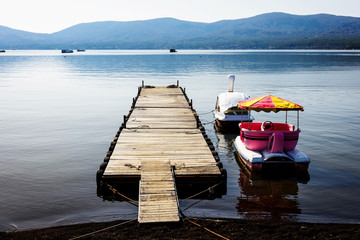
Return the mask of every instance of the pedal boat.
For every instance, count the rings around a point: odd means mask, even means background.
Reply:
[[[240,132],[240,136],[237,136],[234,142],[234,145],[239,158],[251,171],[263,171],[261,170],[282,171],[292,169],[303,171],[307,170],[311,160],[300,150],[296,148],[298,141],[300,132],[299,125],[299,111],[303,111],[303,107],[299,105],[271,95],[267,95],[262,97],[245,100],[238,103],[238,107],[249,111],[249,116],[251,110],[268,112],[272,111],[277,112],[282,111],[286,111],[286,119],[285,123],[273,123],[269,120],[262,123],[256,122],[243,122],[239,124]],[[297,111],[297,124],[298,128],[295,131],[295,126],[287,123],[287,111]]]
[[[222,93],[217,96],[215,110],[213,111],[215,120],[216,127],[220,130],[225,131],[232,131],[230,130],[238,131],[238,126],[240,122],[247,122],[255,120],[251,115],[250,118],[246,110],[237,108],[238,102],[248,99],[250,97],[241,92],[233,92],[234,87],[235,75],[228,75],[229,83],[229,91]]]

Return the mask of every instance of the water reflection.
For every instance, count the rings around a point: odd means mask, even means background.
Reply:
[[[245,219],[260,219],[283,220],[297,221],[297,214],[301,214],[301,209],[298,202],[299,189],[298,185],[299,181],[303,183],[309,181],[309,175],[307,172],[286,177],[279,177],[278,175],[272,176],[252,173],[247,171],[247,169],[242,168],[240,174],[239,183],[240,191],[240,195],[238,198],[238,203],[236,207],[240,215]]]

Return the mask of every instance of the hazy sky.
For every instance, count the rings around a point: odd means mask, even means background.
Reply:
[[[225,19],[237,19],[251,17],[259,14],[271,12],[282,12],[301,15],[324,13],[347,16],[360,17],[360,0],[298,0],[294,1],[290,0],[124,0],[17,0],[0,0],[0,25],[22,30],[41,33],[52,33],[66,28],[79,23],[113,20],[118,21],[143,20],[164,17],[173,17],[182,20],[201,22],[213,22]]]

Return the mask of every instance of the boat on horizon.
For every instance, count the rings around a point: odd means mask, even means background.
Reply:
[[[299,111],[303,111],[303,107],[295,103],[270,95],[266,95],[261,97],[244,100],[238,103],[238,107],[246,110],[250,112],[251,110],[258,111],[272,112],[286,111],[286,119],[285,123],[274,123],[270,121],[260,122],[243,122],[239,124],[240,135],[236,137],[234,144],[236,153],[245,166],[252,171],[279,171],[296,170],[305,171],[309,168],[310,159],[300,150],[296,148],[298,141],[300,132],[299,123]],[[297,130],[293,124],[287,123],[287,111],[297,111]]]
[[[229,88],[228,92],[221,93],[217,96],[215,108],[213,112],[215,120],[215,127],[220,131],[231,132],[231,131],[235,132],[238,131],[238,126],[240,122],[250,122],[254,120],[253,116],[249,116],[248,111],[243,109],[238,108],[238,102],[244,100],[249,99],[249,96],[244,93],[240,92],[233,92],[234,88],[235,76],[231,74],[232,75],[228,75],[229,84]]]
[[[62,48],[61,53],[73,53],[73,50],[71,49],[63,49]]]

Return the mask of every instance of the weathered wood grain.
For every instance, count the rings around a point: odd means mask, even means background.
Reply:
[[[164,222],[176,222],[180,220],[178,210],[178,203],[175,185],[175,181],[170,161],[166,160],[148,159],[141,161],[141,177],[139,189],[139,206],[138,219],[139,223]],[[160,176],[161,180],[158,180]]]

